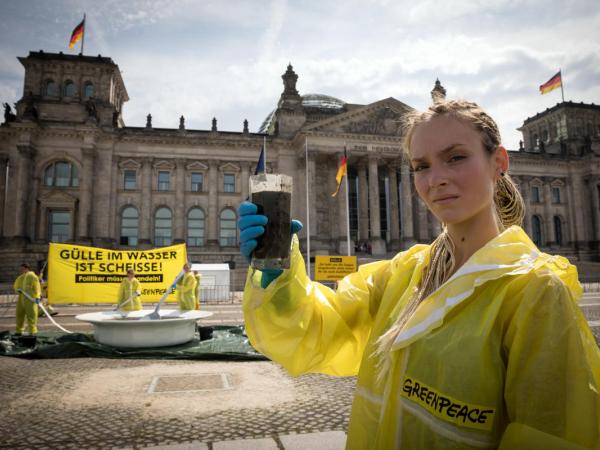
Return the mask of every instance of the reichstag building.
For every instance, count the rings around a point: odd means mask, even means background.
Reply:
[[[345,145],[348,151],[351,250],[361,256],[386,257],[417,242],[430,242],[441,227],[415,193],[407,161],[402,157],[400,127],[402,115],[413,108],[392,97],[361,106],[321,94],[300,94],[297,89],[298,76],[290,65],[282,76],[283,89],[278,103],[257,132],[250,132],[247,121],[240,119],[240,131],[220,131],[215,118],[210,130],[188,129],[182,116],[178,128],[154,128],[149,114],[145,126],[128,126],[123,122],[122,107],[130,99],[118,66],[111,58],[38,52],[18,58],[24,68],[23,96],[13,107],[5,104],[4,121],[0,129],[0,281],[12,281],[22,260],[36,266],[47,257],[48,242],[70,242],[119,249],[153,247],[185,242],[192,262],[229,262],[234,269],[234,283],[243,283],[246,264],[238,254],[236,223],[237,204],[248,196],[248,183],[265,138],[268,150],[268,171],[286,173],[294,178],[293,216],[305,222],[308,202],[311,224],[311,251],[318,254],[345,254],[347,238],[345,189],[334,199],[335,175]],[[511,174],[519,185],[527,206],[524,229],[543,251],[562,253],[573,260],[600,261],[600,105],[563,102],[523,121],[521,145],[511,153]],[[445,97],[445,90],[438,80],[430,93],[434,100]],[[306,165],[308,165],[309,199],[306,203]],[[304,229],[300,235],[302,244],[307,239]]]

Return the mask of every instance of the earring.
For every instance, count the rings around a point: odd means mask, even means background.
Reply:
[[[502,177],[504,177],[505,176],[505,172],[501,172],[500,175]]]

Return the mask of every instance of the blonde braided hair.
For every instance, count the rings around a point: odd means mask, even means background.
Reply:
[[[391,361],[391,347],[406,323],[414,313],[421,302],[439,288],[455,271],[455,246],[444,223],[442,231],[430,246],[430,259],[414,292],[401,314],[388,330],[378,340],[374,356],[378,358],[377,382],[384,380],[389,372]],[[462,100],[450,100],[433,104],[426,111],[409,113],[405,119],[404,136],[404,151],[408,154],[412,137],[417,126],[436,117],[448,115],[470,125],[480,134],[485,151],[490,155],[494,153],[501,142],[498,126],[492,118],[475,103]],[[524,217],[524,203],[517,187],[508,174],[503,174],[496,183],[494,194],[495,212],[498,225],[501,231],[513,225],[521,225]]]

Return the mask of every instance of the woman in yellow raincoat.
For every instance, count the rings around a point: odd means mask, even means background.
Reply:
[[[312,372],[344,376],[359,374],[347,438],[347,449],[563,449],[600,448],[600,351],[577,303],[582,294],[575,267],[565,258],[541,253],[520,227],[524,212],[522,198],[507,173],[509,162],[507,151],[501,146],[498,128],[492,118],[472,102],[448,101],[433,105],[425,112],[412,114],[405,130],[405,145],[417,192],[444,228],[431,245],[416,245],[390,259],[361,266],[357,272],[342,279],[336,292],[307,278],[295,235],[293,239],[290,270],[278,271],[249,270],[243,302],[247,333],[254,346],[295,375]],[[240,207],[241,253],[249,257],[268,220],[246,201]]]
[[[125,311],[135,311],[142,310],[142,303],[140,298],[141,294],[141,285],[135,276],[135,272],[131,269],[127,269],[127,276],[122,281],[119,287],[117,302],[118,308]]]
[[[197,282],[196,279],[191,271],[190,265],[186,263],[183,267],[185,273],[179,280],[176,285],[176,297],[180,310],[185,311],[197,309],[196,306],[196,286]]]

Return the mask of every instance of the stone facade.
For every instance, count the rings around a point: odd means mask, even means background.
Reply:
[[[142,248],[186,241],[191,262],[236,262],[234,284],[243,283],[245,263],[238,254],[235,225],[237,205],[248,196],[248,183],[264,141],[268,150],[267,170],[289,174],[294,178],[293,216],[305,222],[309,205],[312,253],[346,253],[347,237],[345,188],[334,199],[335,175],[345,146],[348,153],[351,248],[360,253],[368,249],[376,257],[388,256],[417,242],[429,242],[440,230],[440,226],[415,193],[407,160],[402,155],[400,125],[403,115],[413,108],[391,97],[366,105],[349,104],[325,95],[300,95],[295,86],[298,78],[290,64],[282,76],[284,88],[277,106],[268,116],[257,133],[251,133],[245,120],[240,132],[220,131],[214,118],[211,130],[187,130],[183,115],[177,129],[154,128],[149,114],[145,128],[124,125],[120,111],[128,96],[117,65],[110,58],[32,52],[20,60],[25,69],[23,96],[16,104],[16,115],[5,114],[5,122],[0,129],[0,281],[11,280],[21,260],[36,264],[45,258],[49,239],[115,248]],[[524,227],[544,250],[557,251],[577,259],[598,260],[600,236],[600,107],[566,102],[525,121],[522,128],[525,142],[518,152],[511,153],[511,173],[522,188],[528,211]],[[431,94],[435,102],[446,95],[438,80]],[[308,168],[308,203],[306,199],[306,164]],[[299,234],[303,246],[306,241],[306,229]]]

